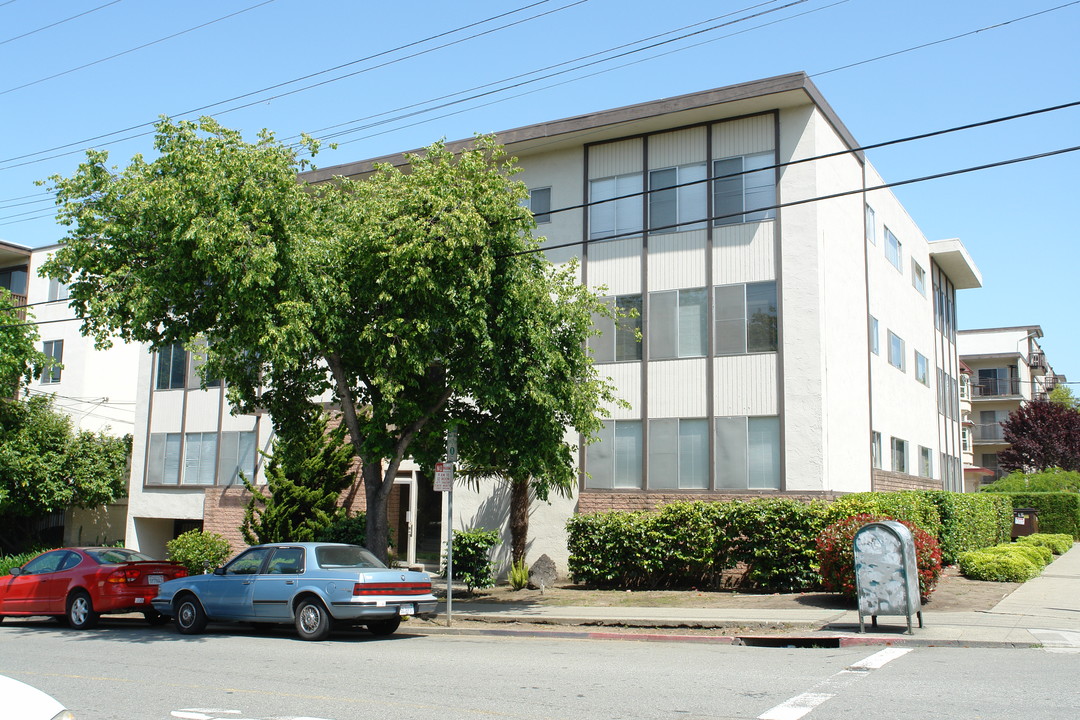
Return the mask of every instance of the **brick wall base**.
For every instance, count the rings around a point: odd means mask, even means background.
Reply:
[[[914,476],[908,474],[882,470],[874,470],[872,475],[871,490],[877,492],[889,492],[907,490],[943,490],[942,481],[929,478]]]

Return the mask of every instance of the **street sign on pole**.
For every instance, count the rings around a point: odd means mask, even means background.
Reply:
[[[453,486],[453,475],[454,465],[450,462],[441,462],[436,464],[435,469],[434,490],[438,492],[448,492],[452,490]]]
[[[457,427],[453,427],[448,431],[446,445],[446,458],[449,463],[456,463],[458,460],[458,452],[457,431]]]

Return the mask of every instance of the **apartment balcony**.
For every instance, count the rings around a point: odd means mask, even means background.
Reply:
[[[1030,352],[1028,359],[1028,363],[1033,375],[1046,374],[1048,371],[1044,353],[1040,352]]]
[[[27,297],[26,295],[11,293],[12,302],[15,307],[24,307],[27,303]],[[15,310],[17,318],[21,320],[26,320],[26,313],[25,309]]]
[[[978,424],[973,426],[972,436],[975,444],[1000,444],[1005,442],[1003,427],[1000,423],[993,423],[991,424]]]
[[[991,379],[983,378],[978,380],[973,380],[971,384],[972,399],[975,400],[992,398],[996,399],[1016,397],[1021,399],[1021,382],[1018,378],[998,379]]]

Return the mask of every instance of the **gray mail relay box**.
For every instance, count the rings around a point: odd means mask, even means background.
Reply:
[[[908,634],[913,634],[912,616],[918,616],[919,628],[923,627],[914,539],[910,530],[901,523],[894,521],[882,521],[868,524],[857,531],[853,542],[855,575],[857,592],[860,632],[865,632],[864,615],[872,616],[872,627],[876,628],[878,615],[907,615]]]

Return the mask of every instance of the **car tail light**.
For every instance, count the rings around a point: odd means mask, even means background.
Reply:
[[[174,573],[173,577],[178,578],[187,577],[189,572],[185,569],[179,569]]]
[[[106,580],[110,583],[132,583],[137,581],[140,576],[140,571],[135,569],[119,569],[110,574]]]
[[[353,596],[407,595],[418,595],[431,594],[431,582],[418,582],[416,583],[354,583]]]

